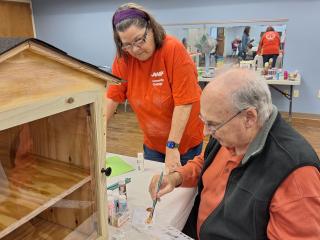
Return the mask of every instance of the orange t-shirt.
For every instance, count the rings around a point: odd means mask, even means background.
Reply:
[[[259,52],[263,55],[279,54],[280,48],[280,37],[278,32],[273,31],[269,31],[269,32],[264,33],[259,44]]]
[[[270,217],[267,229],[267,233],[268,239],[301,239],[314,240],[319,239],[320,233],[320,173],[315,167],[309,166],[299,168],[291,173],[282,183],[276,191],[272,199],[270,206]],[[207,169],[202,177],[204,187],[201,193],[201,200],[198,213],[197,230],[198,236],[202,224],[209,215],[219,204],[223,198],[225,193],[227,181],[232,170],[239,165],[244,156],[233,156],[225,147],[221,147],[213,162]],[[202,167],[204,162],[203,155],[196,157],[186,165],[176,170],[181,173],[183,179],[181,187],[192,187],[197,186],[199,174],[201,173]]]
[[[166,143],[170,132],[173,112],[175,106],[181,105],[192,104],[192,108],[191,113],[181,140],[179,150],[181,154],[185,153],[191,148],[201,143],[203,139],[203,124],[199,118],[201,90],[197,81],[197,73],[195,65],[182,44],[176,39],[167,35],[161,48],[156,50],[150,59],[144,61],[140,61],[134,57],[128,56],[127,61],[123,58],[115,58],[112,68],[113,74],[127,81],[126,83],[110,86],[107,93],[107,97],[117,102],[124,102],[127,98],[136,115],[140,126],[144,134],[144,144],[150,148],[160,152],[165,153]]]

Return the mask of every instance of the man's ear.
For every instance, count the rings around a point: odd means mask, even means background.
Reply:
[[[256,109],[254,108],[249,108],[245,111],[246,115],[246,120],[245,125],[247,128],[251,128],[257,124],[258,120],[258,114]]]

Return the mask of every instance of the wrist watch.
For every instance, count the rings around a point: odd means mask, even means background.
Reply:
[[[179,146],[179,144],[173,141],[167,141],[167,142],[166,146],[171,149],[178,148]]]

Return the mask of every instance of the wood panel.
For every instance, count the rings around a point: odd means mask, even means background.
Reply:
[[[42,45],[38,44],[34,42],[30,41],[29,43],[31,48],[29,50],[33,52],[46,57],[50,59],[77,70],[84,73],[87,73],[96,77],[102,80],[102,79],[106,81],[112,82],[114,84],[119,84],[120,82],[124,82],[124,80],[120,80],[117,77],[103,73],[94,68],[92,68],[85,64],[80,64],[79,61],[72,58],[66,55],[57,53],[57,51],[55,51]]]
[[[320,123],[320,115],[318,114],[299,113],[293,113],[292,116],[292,121],[293,125],[304,125],[304,124],[309,127],[313,127],[318,128]],[[281,112],[281,114],[287,121],[288,119],[288,112]]]
[[[30,155],[16,163],[16,167],[12,169],[5,169],[8,180],[8,182],[0,181],[0,238],[11,232],[63,198],[82,186],[91,180],[91,178],[88,171],[68,164]]]
[[[105,93],[103,92],[97,96],[97,99],[95,103],[90,105],[90,111],[92,114],[92,118],[89,122],[92,129],[90,139],[91,139],[92,147],[89,148],[93,150],[92,155],[95,164],[92,175],[97,177],[96,188],[95,188],[97,204],[97,216],[99,223],[99,227],[98,232],[101,237],[108,240],[107,222],[107,218],[106,203],[107,202],[105,193],[106,189],[106,176],[101,173],[101,169],[105,168],[106,152],[106,107]]]
[[[93,193],[94,189],[92,186],[92,180],[80,188],[55,204],[55,205],[47,209],[43,212],[37,216],[49,222],[63,226],[70,229],[76,230],[84,234],[88,235],[92,234],[95,230],[97,221],[96,216],[96,205],[95,194]]]
[[[47,58],[34,53],[28,50],[25,50],[0,64],[0,95],[1,109],[9,105],[12,109],[18,104],[32,102],[42,98],[47,99],[54,96],[62,96],[83,91],[97,90],[104,91],[105,87],[104,82],[88,74],[80,72],[53,60]],[[12,96],[16,96],[13,99]]]
[[[20,143],[21,145],[20,138],[20,131],[21,133],[23,127],[22,126],[18,126],[18,127],[11,128],[0,132],[0,164],[7,168],[13,168],[15,165],[15,161],[19,148]]]
[[[0,1],[0,37],[34,37],[33,27],[32,16],[31,8],[29,3],[14,2]]]
[[[90,154],[89,149],[95,146],[90,143],[91,139],[89,138],[90,132],[94,130],[88,124],[88,116],[90,119],[90,106],[86,105],[78,108],[69,110],[62,113],[57,114],[29,123],[30,127],[30,134],[32,138],[32,148],[31,152],[44,157],[61,161],[87,169],[93,168],[94,160]]]
[[[126,81],[120,79],[117,77],[107,73],[101,71],[95,67],[88,64],[82,62],[70,56],[63,52],[61,52],[57,49],[53,50],[51,46],[48,46],[44,43],[42,43],[37,40],[28,40],[12,49],[0,55],[0,62],[3,62],[27,49],[31,52],[38,56],[43,58],[60,64],[66,67],[67,66],[72,69],[76,70],[79,73],[86,73],[97,78],[95,79],[98,81],[104,80],[105,85],[107,81],[113,84],[118,84]]]
[[[68,238],[66,239],[70,240],[87,240],[89,236],[80,232],[72,230],[72,229],[50,222],[38,217],[36,217],[27,223],[17,230],[2,238],[2,240],[55,240]]]
[[[96,95],[100,91],[86,91],[88,92],[72,93],[62,96],[52,97],[46,99],[30,100],[25,100],[25,102],[21,102],[21,105],[17,105],[17,102],[13,103],[16,106],[0,106],[0,131],[16,126],[31,122],[42,118],[56,114],[82,106],[93,103],[96,99]],[[10,107],[10,109],[6,109]],[[72,101],[71,103],[70,98]]]

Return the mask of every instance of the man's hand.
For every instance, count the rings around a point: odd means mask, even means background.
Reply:
[[[180,157],[180,153],[178,149],[177,148],[171,149],[167,147],[166,149],[165,166],[169,171],[169,172],[173,172],[176,168],[181,166]]]
[[[159,199],[160,199],[160,197],[174,190],[175,187],[181,184],[182,180],[181,174],[177,172],[173,172],[168,175],[164,175],[163,177],[162,184],[161,184],[159,192],[157,194],[157,188],[160,175],[154,175],[152,179],[149,186],[149,192],[152,199],[152,200]]]

